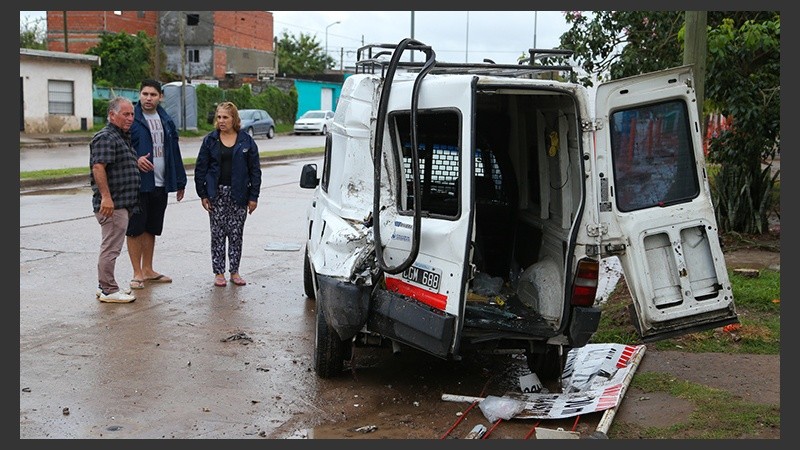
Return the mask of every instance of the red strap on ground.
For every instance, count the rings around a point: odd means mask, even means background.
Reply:
[[[542,421],[537,421],[529,432],[525,435],[524,439],[529,439],[535,432],[537,427],[538,427],[541,422]]]
[[[440,439],[446,439],[452,432],[463,420],[471,409],[479,403],[477,401],[472,403],[456,421],[445,433]],[[485,392],[490,382],[495,376],[491,376],[487,381],[478,397],[484,397]]]
[[[496,427],[500,424],[503,419],[499,419],[491,426],[493,427],[489,428],[482,438],[483,439],[488,439],[489,436]]]
[[[477,401],[472,403],[456,421],[445,433],[440,439],[446,439],[450,434],[461,422],[465,418],[467,414],[474,406],[478,404],[478,402]]]

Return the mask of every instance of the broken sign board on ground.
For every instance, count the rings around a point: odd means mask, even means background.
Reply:
[[[510,402],[518,402],[523,405],[519,413],[514,414],[513,419],[559,419],[608,410],[618,406],[646,349],[644,345],[605,344],[590,344],[569,351],[562,376],[562,393],[526,393],[508,392],[502,397]],[[443,394],[441,400],[468,402],[483,401],[485,398]]]

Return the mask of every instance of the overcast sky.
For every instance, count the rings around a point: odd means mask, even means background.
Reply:
[[[569,30],[562,12],[558,11],[414,11],[413,38],[433,47],[438,61],[453,62],[481,62],[485,57],[502,64],[517,64],[517,58],[524,53],[527,58],[530,47],[551,48],[558,47],[560,35]],[[291,34],[305,33],[316,37],[324,49],[327,29],[327,45],[329,54],[338,61],[344,52],[345,65],[349,65],[354,59],[356,50],[363,44],[382,43],[395,44],[408,37],[412,37],[412,11],[323,11],[319,12],[299,11],[273,11],[275,35],[281,36],[284,30]]]
[[[414,11],[413,38],[433,47],[438,61],[449,62],[481,62],[485,57],[499,64],[516,64],[520,55],[528,56],[528,49],[535,47],[545,49],[558,47],[560,35],[568,30],[562,11]],[[288,34],[298,36],[302,33],[313,36],[324,50],[326,46],[326,29],[328,52],[339,64],[343,58],[345,67],[352,65],[357,49],[364,44],[385,43],[395,44],[408,37],[412,37],[412,11],[273,11],[275,35],[282,36],[284,29]],[[44,17],[44,12],[20,11],[20,20],[27,16]]]

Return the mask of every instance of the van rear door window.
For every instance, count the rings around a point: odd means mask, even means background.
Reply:
[[[453,111],[435,111],[431,112],[420,112],[417,116],[417,136],[421,194],[421,207],[423,214],[435,216],[457,217],[459,213],[459,189],[461,152],[459,143],[460,129],[459,115]],[[398,113],[393,116],[393,130],[401,148],[406,196],[398,196],[398,207],[400,211],[410,212],[414,209],[412,154],[410,127],[410,113]]]
[[[611,115],[611,138],[616,204],[619,211],[626,212],[653,207],[660,207],[690,201],[699,194],[699,185],[686,105],[683,101],[670,101],[662,103],[642,106],[616,111]]]

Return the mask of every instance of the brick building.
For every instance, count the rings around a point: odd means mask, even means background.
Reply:
[[[124,32],[133,34],[142,31],[156,39],[156,45],[165,56],[165,67],[156,69],[183,75],[188,79],[214,79],[222,81],[236,79],[255,79],[259,73],[269,75],[275,73],[275,63],[273,21],[272,13],[266,11],[47,11],[47,49],[51,51],[65,51],[82,54],[99,43],[101,34]]]

